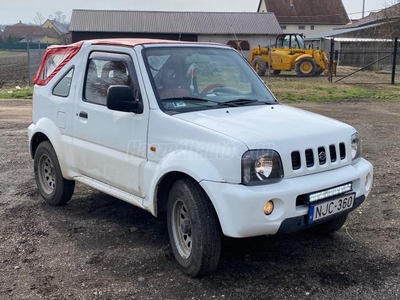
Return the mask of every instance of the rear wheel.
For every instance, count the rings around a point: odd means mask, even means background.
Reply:
[[[221,231],[216,213],[208,197],[197,183],[189,179],[183,179],[174,183],[170,191],[168,200],[167,217],[168,230],[171,247],[174,255],[183,272],[193,277],[198,276],[206,275],[214,271],[217,267],[219,260],[221,248]]]
[[[253,59],[252,65],[254,69],[257,73],[259,76],[263,76],[265,73],[267,69],[267,65],[265,61],[262,57],[257,57]]]
[[[67,180],[63,178],[57,157],[53,147],[48,141],[40,143],[36,150],[34,157],[34,171],[36,183],[40,193],[47,203],[53,206],[57,206],[65,204],[71,199],[75,185],[75,181]]]
[[[311,58],[306,57],[301,59],[296,62],[295,67],[296,74],[301,77],[309,77],[314,76],[317,69],[317,67],[315,61]]]
[[[337,231],[342,228],[342,227],[345,223],[347,219],[348,213],[344,215],[339,217],[318,225],[314,226],[309,229],[310,232],[323,235],[333,233]]]

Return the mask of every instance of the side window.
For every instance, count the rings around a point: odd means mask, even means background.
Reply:
[[[295,36],[291,36],[291,47],[292,49],[296,49],[300,48],[297,42],[297,40]]]
[[[68,55],[68,53],[61,53],[59,54],[55,54],[49,55],[45,63],[45,67],[42,72],[41,77],[42,80],[46,80],[55,69],[65,60]]]
[[[284,48],[288,49],[290,44],[290,36],[285,36],[285,38],[283,40],[282,44],[283,48]]]
[[[70,87],[74,72],[74,69],[72,69],[68,71],[63,77],[55,86],[53,90],[53,95],[59,96],[62,97],[68,97],[70,91]]]
[[[102,105],[106,105],[106,101],[108,88],[112,85],[127,85],[132,86],[131,80],[129,75],[128,68],[125,62],[107,59],[94,58],[89,60],[85,80],[84,101]]]

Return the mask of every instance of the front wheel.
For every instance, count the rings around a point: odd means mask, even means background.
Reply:
[[[75,181],[67,180],[63,178],[57,156],[50,142],[47,141],[40,143],[35,152],[34,159],[34,171],[36,183],[40,193],[47,203],[53,206],[57,206],[65,204],[71,199],[75,185]]]
[[[187,274],[193,277],[206,275],[211,273],[217,268],[221,250],[221,232],[220,227],[216,213],[208,197],[198,184],[189,179],[183,179],[175,182],[170,191],[168,201],[167,216],[168,230],[171,247],[174,255],[181,269]]]
[[[317,69],[317,66],[314,60],[314,59],[307,57],[300,59],[296,62],[295,67],[296,74],[300,77],[309,77],[314,76]]]
[[[308,230],[311,232],[315,234],[317,234],[324,235],[333,233],[339,230],[345,223],[347,219],[348,214],[346,214],[339,217],[312,227]]]

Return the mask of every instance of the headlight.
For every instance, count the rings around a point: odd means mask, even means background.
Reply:
[[[353,161],[361,157],[362,153],[361,140],[359,133],[357,133],[357,132],[353,134],[351,138],[351,153],[352,159]]]
[[[251,150],[246,152],[242,157],[242,183],[246,185],[256,185],[274,183],[280,181],[283,177],[283,169],[281,160],[279,154],[273,150],[268,149],[266,150]]]

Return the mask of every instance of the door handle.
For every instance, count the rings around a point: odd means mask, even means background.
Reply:
[[[79,114],[79,117],[87,119],[88,117],[88,113],[83,111],[82,110]]]

